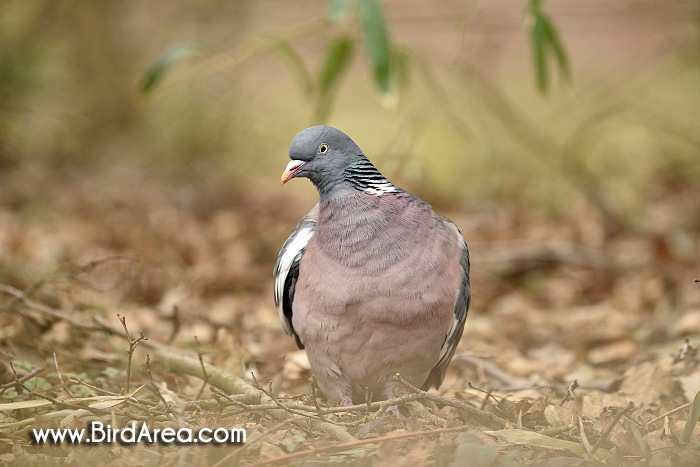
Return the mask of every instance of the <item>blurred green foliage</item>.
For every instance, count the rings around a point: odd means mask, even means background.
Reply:
[[[0,166],[22,170],[75,166],[98,170],[133,170],[184,177],[188,183],[236,179],[238,189],[267,187],[276,180],[291,137],[306,125],[325,122],[342,128],[352,135],[390,178],[441,203],[475,203],[489,199],[514,199],[560,209],[581,195],[609,218],[632,217],[645,208],[644,195],[637,187],[655,183],[693,184],[700,178],[697,109],[700,99],[698,50],[692,45],[699,28],[674,36],[678,45],[636,61],[632,71],[613,55],[603,66],[604,51],[596,50],[594,59],[584,59],[593,49],[568,26],[556,4],[530,0],[512,23],[513,31],[491,28],[479,19],[490,6],[466,4],[460,14],[433,17],[376,0],[330,0],[313,11],[296,3],[234,2],[157,6],[133,2],[48,3],[31,0],[7,3],[0,24]],[[508,46],[478,54],[479,38],[482,43],[508,39]],[[555,74],[572,85],[560,89],[550,86]],[[577,18],[577,31],[588,29],[587,18]],[[572,83],[570,62],[576,63],[576,80]]]
[[[528,9],[528,21],[530,25],[530,38],[537,84],[538,88],[543,94],[549,90],[549,62],[553,60],[557,66],[561,78],[566,81],[571,81],[571,72],[568,58],[559,34],[548,15],[542,9],[543,0],[529,0]]]

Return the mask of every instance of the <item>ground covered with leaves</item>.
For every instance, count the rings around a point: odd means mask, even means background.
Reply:
[[[339,408],[326,404],[316,393],[303,352],[283,333],[271,299],[272,268],[279,247],[312,200],[259,192],[247,195],[224,176],[196,184],[128,172],[89,173],[68,171],[50,176],[29,172],[2,179],[0,198],[0,462],[64,465],[249,465],[350,463],[368,465],[672,465],[699,465],[700,366],[697,347],[700,343],[700,275],[700,189],[696,186],[649,186],[647,207],[634,220],[600,212],[582,196],[556,212],[520,205],[517,200],[461,209],[435,206],[457,222],[471,247],[473,301],[462,341],[440,390],[427,393],[403,384],[405,394],[391,401]],[[146,422],[151,429],[218,427],[246,429],[246,443],[223,446],[172,444],[105,445],[38,444],[31,441],[32,428],[82,428],[95,420],[121,428],[131,421]],[[400,416],[386,409],[398,405]]]

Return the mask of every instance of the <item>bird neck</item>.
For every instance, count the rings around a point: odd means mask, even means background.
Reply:
[[[354,189],[378,196],[391,192],[397,192],[398,188],[386,179],[365,156],[361,155],[358,159],[346,168],[343,174],[344,180],[350,184]]]

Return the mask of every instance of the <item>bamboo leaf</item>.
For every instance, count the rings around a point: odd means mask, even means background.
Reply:
[[[536,78],[538,90],[542,93],[546,93],[548,89],[548,67],[546,54],[545,35],[541,19],[539,16],[535,16],[534,23],[531,34],[531,42],[533,54]]]
[[[354,43],[351,37],[344,36],[335,39],[327,48],[323,62],[319,72],[318,81],[318,91],[321,96],[325,95],[330,89],[336,85],[346,70],[353,55]]]
[[[377,0],[358,0],[358,16],[361,26],[363,39],[366,51],[373,70],[374,80],[381,91],[386,94],[390,91],[390,47],[385,18],[381,6]]]
[[[560,78],[564,81],[571,81],[571,72],[568,58],[559,34],[549,17],[542,9],[542,0],[529,0],[527,18],[530,25],[530,36],[537,86],[538,90],[543,94],[548,91],[550,78],[549,61],[554,59]]]
[[[312,77],[300,56],[291,46],[288,42],[278,38],[264,38],[269,42],[270,48],[290,69],[296,77],[303,91],[306,95],[310,95],[314,88],[314,82]]]
[[[169,48],[163,53],[149,66],[141,80],[140,91],[143,94],[147,94],[153,91],[173,65],[184,58],[193,54],[196,49],[195,44],[188,42],[175,44]]]
[[[570,81],[571,75],[568,58],[564,49],[559,35],[551,22],[548,18],[544,18],[542,23],[546,39],[547,45],[552,52],[556,60],[561,78],[566,81]]]

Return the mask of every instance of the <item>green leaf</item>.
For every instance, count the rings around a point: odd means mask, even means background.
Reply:
[[[196,49],[195,44],[188,42],[176,44],[172,46],[159,56],[149,67],[141,80],[140,91],[143,94],[147,94],[153,91],[162,80],[168,70],[177,62],[188,56],[192,55]]]
[[[528,18],[531,26],[530,37],[537,84],[538,90],[542,93],[546,93],[549,87],[549,60],[555,60],[561,80],[570,81],[571,75],[569,61],[564,48],[561,38],[552,22],[546,14],[541,8],[542,4],[542,0],[530,0],[528,7]]]
[[[361,26],[363,39],[366,51],[372,67],[375,82],[381,91],[386,94],[390,91],[390,47],[386,23],[382,8],[377,0],[358,0],[358,16]]]
[[[286,63],[297,78],[304,92],[307,96],[311,94],[314,88],[314,84],[313,79],[300,56],[291,46],[288,42],[278,38],[266,38],[265,40],[270,41],[270,49],[280,57],[284,63]]]
[[[547,64],[544,28],[540,17],[535,16],[531,36],[531,42],[533,53],[537,85],[539,92],[546,93],[548,89],[548,68]]]
[[[344,17],[350,0],[329,0],[328,5],[326,12],[326,17],[329,21],[333,22],[337,22],[341,21]]]
[[[27,361],[15,359],[16,360],[12,360],[12,364],[15,368],[20,369],[22,369],[29,372],[33,370],[34,369],[34,365]]]
[[[566,81],[570,81],[571,77],[569,62],[564,49],[559,35],[551,22],[547,17],[542,22],[546,38],[546,42],[550,49],[553,53],[558,65],[560,77]]]
[[[679,441],[684,444],[688,443],[695,427],[700,417],[700,390],[694,398],[690,408],[689,414],[682,432],[679,438]]]
[[[26,387],[30,390],[34,392],[39,392],[47,390],[53,386],[47,380],[41,377],[33,377],[28,380],[24,383]]]
[[[337,38],[327,47],[323,63],[320,69],[319,76],[317,81],[318,85],[319,94],[323,95],[327,92],[337,83],[348,66],[353,53],[354,43],[351,37],[344,36]]]

